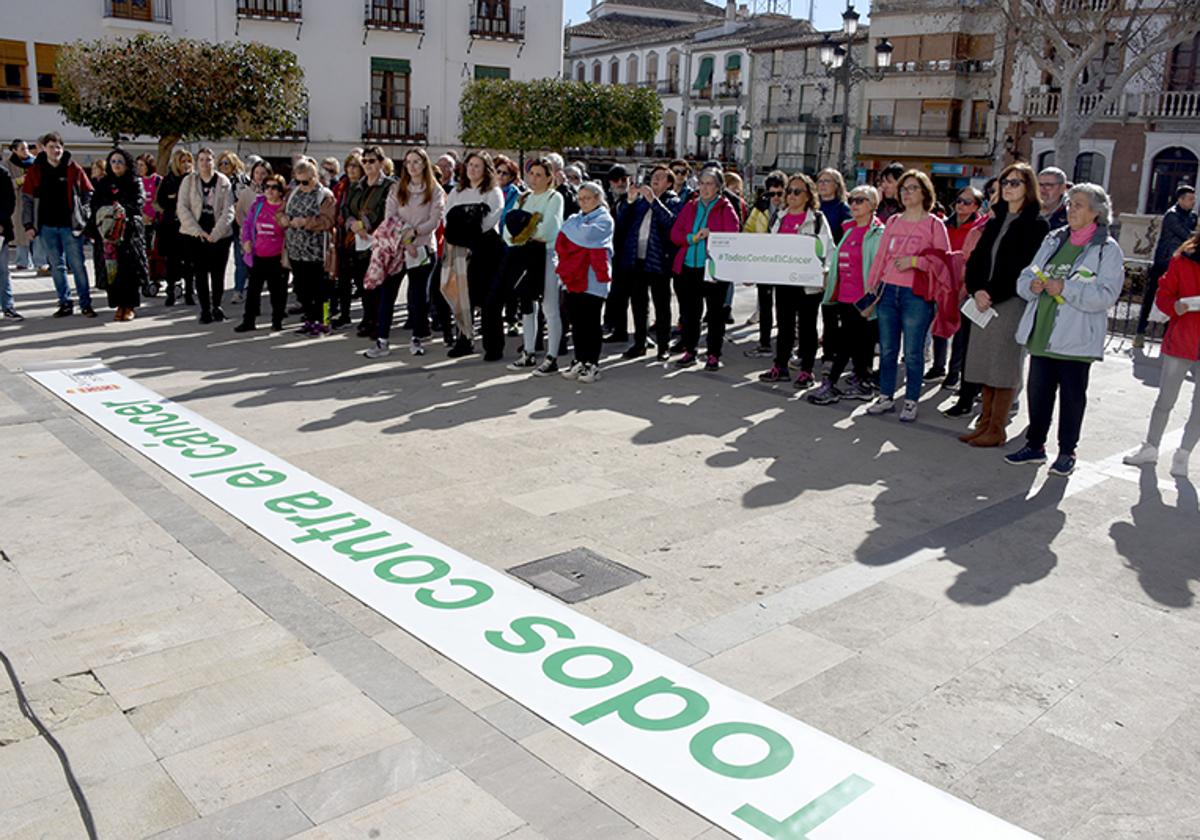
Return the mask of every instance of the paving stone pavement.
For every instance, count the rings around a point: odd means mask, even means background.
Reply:
[[[755,364],[741,356],[751,330],[735,328],[723,371],[710,375],[613,357],[594,386],[515,375],[477,359],[447,360],[440,345],[420,360],[403,353],[368,363],[353,336],[309,340],[293,333],[234,335],[230,324],[198,326],[194,310],[148,301],[132,324],[53,318],[47,279],[15,279],[25,324],[0,323],[0,550],[0,647],[12,660],[34,709],[67,750],[104,838],[606,838],[716,838],[730,836],[533,715],[330,584],[46,394],[17,372],[28,362],[93,357],[428,534],[499,570],[583,546],[647,577],[575,606],[579,611],[1040,836],[1068,840],[1200,838],[1200,613],[1193,602],[1200,573],[1200,511],[1193,483],[1121,466],[1119,456],[1139,443],[1153,398],[1157,361],[1114,353],[1094,372],[1078,472],[1067,481],[1003,464],[999,452],[970,450],[952,439],[963,427],[933,410],[949,395],[928,388],[917,425],[864,416],[859,404],[814,408],[785,387],[758,384]],[[57,758],[18,711],[12,687],[0,681],[0,838],[77,838],[83,830]],[[745,321],[754,292],[740,288],[734,312]]]

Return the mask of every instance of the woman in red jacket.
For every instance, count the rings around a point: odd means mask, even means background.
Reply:
[[[1195,380],[1200,380],[1200,229],[1183,244],[1170,263],[1167,272],[1159,282],[1155,305],[1170,318],[1162,346],[1162,362],[1159,392],[1152,412],[1146,440],[1138,451],[1124,458],[1124,463],[1134,466],[1157,463],[1159,445],[1172,409],[1178,398],[1181,386],[1190,369]],[[1181,443],[1172,460],[1171,474],[1185,479],[1188,473],[1188,462],[1191,451],[1200,440],[1200,385],[1194,389],[1190,416],[1186,422]]]
[[[730,284],[723,281],[706,279],[707,241],[710,232],[738,232],[741,228],[738,215],[730,201],[722,195],[724,180],[722,172],[714,167],[704,169],[699,176],[698,199],[684,204],[672,228],[671,239],[678,248],[673,267],[675,292],[679,302],[683,353],[676,363],[682,368],[696,363],[702,309],[707,305],[707,356],[705,369],[711,371],[719,370],[721,350],[726,326],[724,308]]]

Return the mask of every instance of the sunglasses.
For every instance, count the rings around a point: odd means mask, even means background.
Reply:
[[[975,205],[977,202],[972,198],[966,198],[960,197],[956,199],[955,203],[959,205]]]
[[[786,191],[788,195],[804,195],[808,192],[806,188],[790,188]]]
[[[868,199],[862,196],[853,196],[848,199],[850,204],[856,204],[869,203]]]
[[[376,164],[380,162],[380,158],[370,157],[363,157],[363,163],[368,164]]]
[[[1003,187],[1019,187],[1024,185],[1023,179],[1015,178],[1008,178],[1010,179],[1005,179],[1000,182]]]
[[[507,170],[498,170],[498,176],[503,177],[510,178],[510,179],[515,177],[515,174]]]
[[[674,174],[680,177],[685,177],[689,174],[687,170],[680,169],[671,170]]]
[[[310,180],[301,180],[297,179],[296,181],[297,185],[302,186],[308,186],[313,182]]]
[[[779,197],[784,194],[783,190],[770,190],[766,193],[772,197]]]

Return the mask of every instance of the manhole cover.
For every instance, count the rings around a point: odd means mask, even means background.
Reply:
[[[587,548],[579,547],[573,549],[510,568],[508,573],[525,581],[534,587],[549,593],[567,603],[577,603],[615,590],[647,577],[638,571],[608,559]]]

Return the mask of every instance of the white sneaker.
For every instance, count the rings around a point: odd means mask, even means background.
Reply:
[[[918,403],[914,400],[905,399],[899,417],[900,422],[914,422],[918,416]]]
[[[533,355],[522,350],[515,361],[506,366],[508,370],[516,372],[525,372],[537,367],[536,359]]]
[[[880,396],[872,403],[867,408],[867,414],[878,415],[890,412],[895,411],[895,401],[890,398]]]
[[[364,352],[364,356],[369,359],[375,359],[385,357],[390,355],[391,350],[387,339],[377,339],[374,347],[370,348]]]
[[[425,352],[421,339],[413,338],[410,343],[410,353],[414,356],[423,356]]]
[[[1153,464],[1157,463],[1158,455],[1158,448],[1147,443],[1143,443],[1139,449],[1135,452],[1125,456],[1122,460],[1124,464],[1134,466]]]
[[[542,363],[532,370],[532,375],[536,377],[544,377],[560,371],[555,357],[547,355],[543,360]]]
[[[596,381],[600,378],[600,373],[598,365],[590,364],[583,364],[578,376],[578,381],[585,383],[592,383]]]
[[[1175,452],[1172,461],[1170,471],[1171,475],[1182,478],[1188,477],[1188,463],[1190,455],[1190,450],[1180,449]]]
[[[561,371],[562,377],[571,380],[576,380],[579,376],[584,366],[581,362],[573,361],[571,365],[566,369]]]

